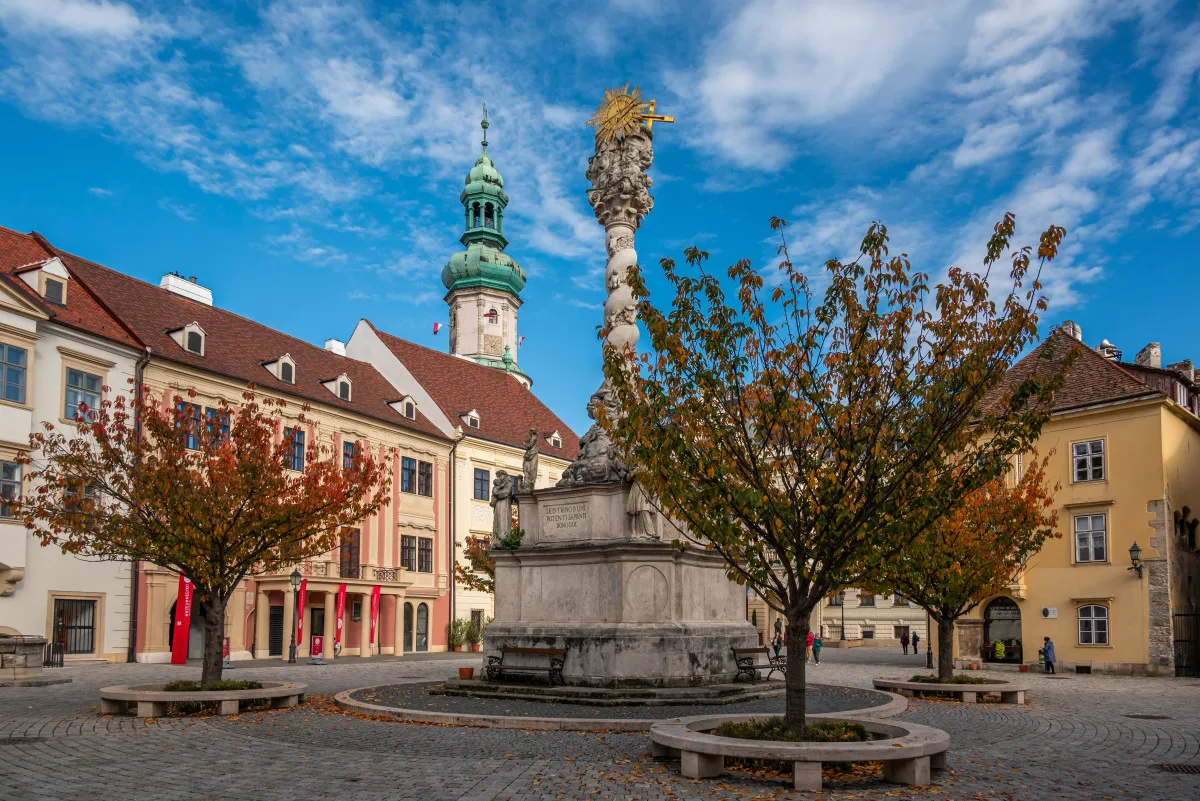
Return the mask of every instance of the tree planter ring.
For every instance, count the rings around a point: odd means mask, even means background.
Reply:
[[[167,703],[214,702],[219,704],[218,710],[221,715],[237,715],[241,701],[270,700],[272,708],[290,708],[303,702],[306,688],[305,684],[289,682],[262,682],[263,687],[259,689],[206,691],[202,690],[173,692],[163,690],[161,684],[121,685],[106,687],[100,690],[101,714],[125,714],[132,711],[140,718],[157,718],[165,715]]]
[[[808,716],[807,722],[849,722],[861,725],[876,738],[866,742],[784,742],[720,737],[706,733],[727,722],[742,722],[776,717],[769,714],[699,716],[657,721],[649,728],[654,757],[679,758],[681,774],[687,778],[709,778],[723,773],[725,757],[733,758],[793,762],[793,789],[800,791],[821,791],[821,763],[883,761],[885,779],[894,783],[922,786],[929,784],[931,770],[945,770],[950,739],[947,733],[938,729],[909,722],[839,715]]]
[[[1025,701],[1025,695],[1029,688],[1026,683],[997,680],[982,684],[953,684],[905,681],[897,679],[877,678],[872,681],[875,688],[895,692],[908,697],[918,696],[924,693],[949,694],[958,696],[958,700],[966,704],[973,704],[986,695],[999,695],[1002,703],[1023,705]]]

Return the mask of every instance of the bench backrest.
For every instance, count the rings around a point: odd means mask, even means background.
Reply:
[[[501,647],[499,650],[504,654],[523,654],[538,655],[565,656],[566,649],[542,648],[510,647]]]
[[[742,655],[760,653],[770,654],[771,650],[765,646],[759,646],[761,647],[743,648],[732,648],[733,652],[737,655]]]

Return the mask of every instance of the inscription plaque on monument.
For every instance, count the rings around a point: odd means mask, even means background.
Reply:
[[[553,535],[568,535],[587,532],[589,505],[587,501],[549,505],[544,506],[544,531]]]

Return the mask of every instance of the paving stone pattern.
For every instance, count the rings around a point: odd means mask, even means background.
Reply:
[[[645,734],[534,732],[405,724],[341,715],[320,702],[291,710],[237,716],[146,721],[95,715],[96,689],[105,685],[196,677],[192,667],[115,665],[63,669],[75,682],[46,688],[0,688],[0,799],[16,801],[27,799],[214,799],[400,799],[486,801],[548,801],[555,799],[840,799],[928,798],[945,799],[1188,799],[1200,797],[1200,776],[1165,772],[1156,766],[1164,762],[1200,764],[1200,680],[1091,676],[1046,677],[1030,674],[1032,703],[1025,706],[916,701],[901,718],[946,729],[952,735],[951,770],[922,791],[871,780],[832,788],[821,794],[792,794],[782,784],[734,775],[699,781],[680,779],[676,763],[651,760]],[[309,684],[312,692],[328,694],[355,687],[443,680],[458,666],[479,665],[478,657],[289,667],[286,677]],[[810,666],[809,681],[868,689],[873,676],[911,676],[921,662],[879,649],[825,650],[821,666]],[[246,667],[233,671],[238,678],[280,679],[278,668]],[[1165,719],[1132,718],[1127,715],[1162,715]]]

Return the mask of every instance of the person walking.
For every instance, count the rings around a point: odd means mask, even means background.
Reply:
[[[812,649],[815,664],[820,664],[820,660],[819,658],[822,646],[822,640],[819,634],[814,637]]]
[[[919,654],[918,646],[920,638],[916,632],[913,632],[911,638],[911,643],[914,654]]]
[[[1056,656],[1054,643],[1048,635],[1044,639],[1043,651],[1045,666],[1045,672],[1049,674],[1056,674],[1055,667]]]
[[[908,649],[910,642],[910,633],[906,630],[902,632],[900,639],[900,643],[902,647],[903,652],[905,655],[908,653]]]
[[[774,636],[772,642],[775,658],[778,659],[783,645],[783,638],[781,633],[777,631]]]
[[[806,661],[811,661],[813,654],[814,635],[812,631],[809,631],[806,638]]]
[[[783,627],[782,623],[782,619],[777,617],[774,623],[774,628],[775,636],[780,637],[782,636]]]

